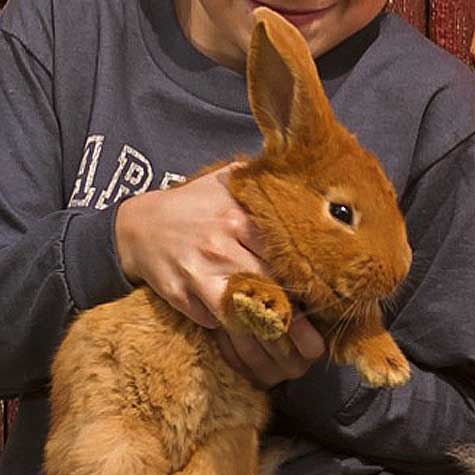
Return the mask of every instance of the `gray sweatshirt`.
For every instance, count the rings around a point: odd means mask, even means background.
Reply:
[[[118,265],[113,232],[117,204],[127,196],[162,187],[238,150],[252,153],[260,148],[261,138],[248,109],[244,77],[205,58],[186,41],[178,26],[170,0],[11,0],[0,18],[0,395],[21,397],[20,412],[0,470],[3,475],[35,475],[40,473],[41,454],[48,424],[47,387],[51,358],[71,317],[78,311],[119,297],[132,289]],[[464,65],[437,48],[395,16],[382,14],[367,27],[318,60],[319,71],[338,118],[379,158],[398,192],[415,254],[414,269],[393,313],[387,315],[387,326],[410,360],[413,377],[407,385],[397,389],[371,389],[362,384],[353,369],[318,363],[300,380],[281,384],[274,392],[277,432],[306,440],[307,452],[281,469],[285,475],[398,473],[420,475],[456,474],[444,452],[449,443],[475,440],[475,77]]]

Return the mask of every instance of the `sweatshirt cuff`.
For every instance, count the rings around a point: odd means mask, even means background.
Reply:
[[[130,292],[133,288],[132,284],[127,280],[121,268],[116,250],[115,235],[115,220],[118,204],[104,210],[98,211],[85,210],[85,212],[75,215],[71,218],[64,241],[65,271],[66,280],[75,306],[78,310],[83,310],[118,298]]]
[[[335,422],[335,418],[342,422],[341,418],[345,418],[345,415],[353,413],[353,406],[358,399],[357,395],[366,389],[355,369],[351,366],[338,366],[323,358],[314,364],[304,377],[297,380],[288,381],[275,389],[272,396],[275,407],[291,418],[297,421],[311,431],[313,427],[323,427]]]

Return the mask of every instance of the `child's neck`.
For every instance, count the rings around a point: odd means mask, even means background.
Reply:
[[[175,0],[175,9],[178,22],[182,29],[184,34],[188,40],[197,50],[217,63],[236,71],[240,73],[244,73],[246,65],[246,52],[237,45],[233,44],[222,35],[210,19],[200,2],[189,0]]]

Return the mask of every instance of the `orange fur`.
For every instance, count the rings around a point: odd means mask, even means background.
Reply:
[[[259,8],[248,59],[249,97],[254,116],[264,136],[263,151],[253,160],[243,155],[235,158],[249,162],[231,173],[230,192],[249,213],[261,233],[273,275],[271,279],[248,273],[231,276],[222,304],[222,325],[230,331],[254,333],[260,339],[277,340],[285,349],[289,343],[285,334],[291,319],[289,297],[304,301],[310,310],[309,318],[326,340],[336,363],[354,364],[365,381],[376,386],[402,385],[409,377],[409,365],[382,323],[379,300],[388,296],[408,273],[411,257],[404,224],[393,189],[376,160],[336,121],[321,85],[311,56],[300,33],[271,10]],[[181,315],[145,286],[119,300],[83,313],[72,325],[53,362],[52,423],[46,448],[45,475],[160,475],[178,473],[185,475],[258,475],[258,436],[266,424],[268,408],[265,395],[225,364],[210,333]],[[350,227],[329,214],[329,203],[342,203],[354,209],[355,223]]]

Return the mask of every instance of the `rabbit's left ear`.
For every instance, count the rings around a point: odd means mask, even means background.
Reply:
[[[252,112],[264,138],[264,148],[271,148],[285,146],[295,138],[302,143],[318,143],[329,137],[336,126],[333,112],[323,90],[311,53],[304,38],[296,28],[279,15],[268,8],[261,7],[254,10],[255,23],[248,55],[247,72],[248,95]]]

